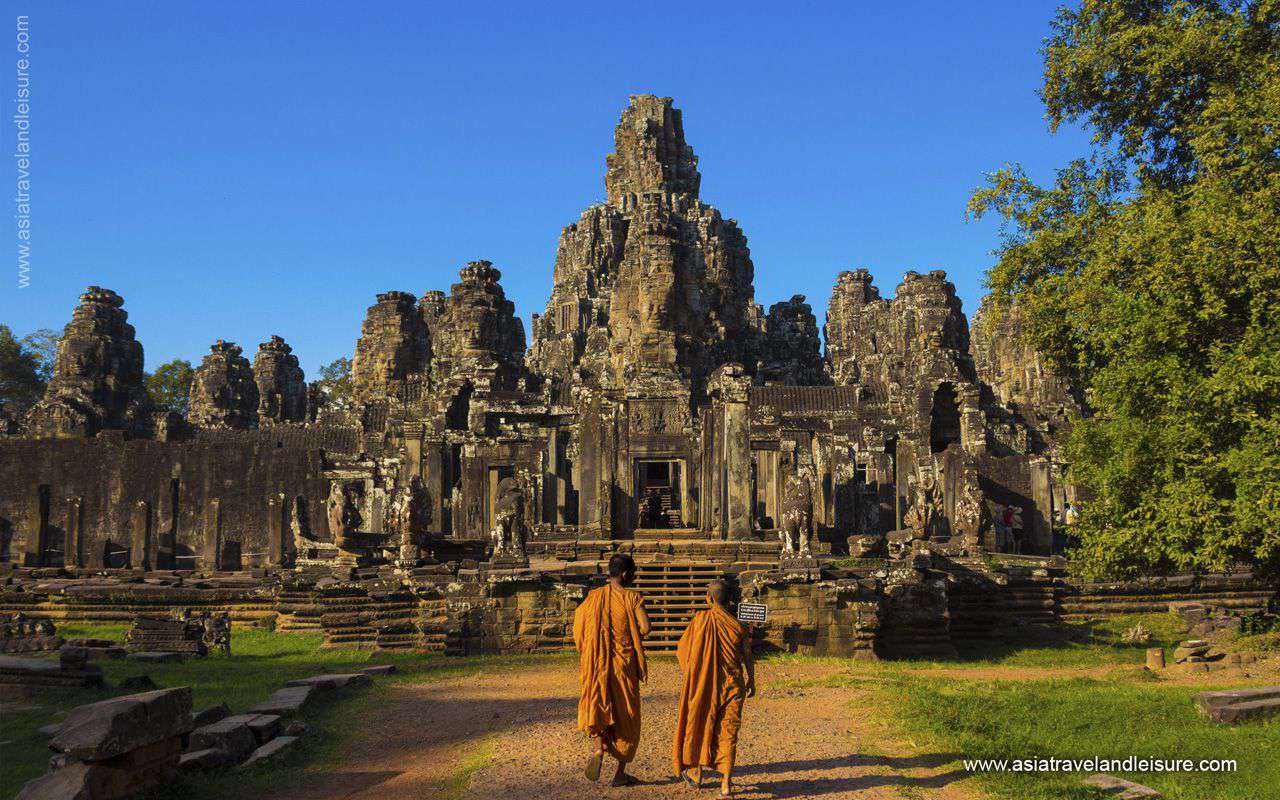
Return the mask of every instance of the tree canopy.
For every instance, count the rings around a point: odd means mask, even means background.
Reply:
[[[144,376],[145,387],[152,404],[159,409],[170,410],[185,416],[189,407],[190,390],[194,372],[191,364],[188,360],[174,359],[159,366],[154,372],[148,373]]]
[[[343,357],[321,367],[319,371],[319,379],[314,382],[319,389],[323,406],[328,409],[339,411],[345,411],[351,408],[352,400],[352,380],[351,375],[352,363],[351,359]]]
[[[1217,571],[1243,561],[1263,571],[1280,571],[1280,1],[1212,2],[1205,0],[1085,0],[1078,9],[1060,9],[1045,50],[1043,98],[1051,128],[1075,122],[1092,129],[1094,150],[1059,170],[1051,186],[1038,185],[1017,165],[996,171],[969,202],[972,215],[999,214],[1003,237],[986,280],[998,299],[1020,304],[1031,343],[1083,390],[1092,414],[1074,425],[1065,445],[1072,479],[1085,489],[1075,562],[1087,577],[1128,577],[1170,571]]]
[[[46,382],[41,376],[41,366],[39,354],[25,345],[23,341],[16,339],[8,326],[0,324],[0,434],[7,425],[17,421],[41,396]]]

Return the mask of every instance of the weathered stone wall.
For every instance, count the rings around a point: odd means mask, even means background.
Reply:
[[[217,568],[223,555],[233,557],[238,550],[241,566],[276,564],[291,545],[290,520],[300,496],[316,534],[322,536],[328,482],[322,477],[319,451],[300,444],[285,425],[276,434],[269,431],[237,431],[231,436],[177,443],[101,436],[81,440],[0,439],[0,557],[34,566],[72,564],[90,567]]]
[[[846,579],[816,582],[788,580],[780,574],[767,573],[744,579],[741,589],[742,602],[763,603],[769,607],[769,617],[766,623],[756,629],[756,649],[763,651],[777,650],[814,655],[834,655],[867,659],[876,658],[876,643],[881,627],[881,598],[874,580]]]

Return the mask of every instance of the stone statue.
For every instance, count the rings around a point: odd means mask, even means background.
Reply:
[[[782,557],[795,556],[807,558],[811,556],[810,535],[812,508],[812,483],[806,474],[799,472],[789,476],[785,484],[781,507],[781,523],[779,534],[782,541]]]
[[[523,481],[515,477],[508,477],[501,480],[498,485],[494,524],[491,534],[494,544],[493,555],[520,558],[525,556],[524,546],[525,522],[524,516],[525,490]]]
[[[429,497],[420,476],[413,476],[407,484],[401,483],[396,489],[386,515],[386,531],[396,537],[402,561],[415,561],[418,557],[417,537],[426,532],[429,521]]]
[[[358,530],[362,520],[349,484],[340,480],[332,480],[330,486],[330,492],[326,502],[326,509],[330,532],[336,539],[341,536]]]

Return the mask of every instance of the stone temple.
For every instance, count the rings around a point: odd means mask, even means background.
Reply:
[[[1033,622],[1055,598],[1054,578],[1003,601],[989,590],[1022,580],[991,572],[992,554],[1015,551],[1027,574],[1053,574],[1074,489],[1065,482],[1057,441],[1080,407],[1071,390],[1020,340],[1018,310],[984,306],[971,324],[943,271],[909,272],[888,300],[861,268],[835,276],[823,337],[802,295],[763,308],[753,293],[754,266],[743,230],[701,199],[698,162],[670,99],[640,94],[623,111],[605,167],[606,202],[588,208],[560,234],[550,298],[527,334],[491,262],[469,262],[448,291],[386,291],[369,307],[354,349],[351,403],[337,408],[306,380],[288,343],[271,335],[250,359],[239,345],[216,340],[196,371],[186,418],[149,408],[143,385],[143,352],[118,294],[95,286],[85,291],[65,330],[48,390],[14,435],[0,438],[0,555],[12,577],[0,606],[134,608],[168,601],[229,607],[241,622],[270,615],[281,628],[320,628],[336,642],[481,653],[563,646],[573,605],[615,550],[634,553],[653,603],[660,643],[690,611],[689,587],[714,574],[735,577],[743,595],[772,604],[766,638],[778,646],[833,652],[946,652],[963,631],[992,629],[960,600],[968,592],[1004,621]]]

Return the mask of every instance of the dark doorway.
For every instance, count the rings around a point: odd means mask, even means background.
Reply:
[[[107,540],[104,544],[103,561],[104,568],[111,569],[126,569],[130,567],[130,549],[117,544],[111,540]]]
[[[636,495],[639,508],[639,525],[643,528],[667,528],[678,527],[681,523],[680,466],[678,462],[665,460],[637,461],[636,468]]]
[[[229,541],[223,543],[219,559],[219,570],[231,572],[242,570],[242,552],[241,543],[237,541]]]
[[[934,393],[930,418],[930,444],[932,453],[942,453],[953,443],[960,443],[961,437],[960,410],[956,400],[955,387],[950,383],[941,383]]]
[[[472,386],[468,381],[451,401],[446,412],[446,425],[449,430],[464,431],[468,429],[468,425],[470,401],[473,391]]]

